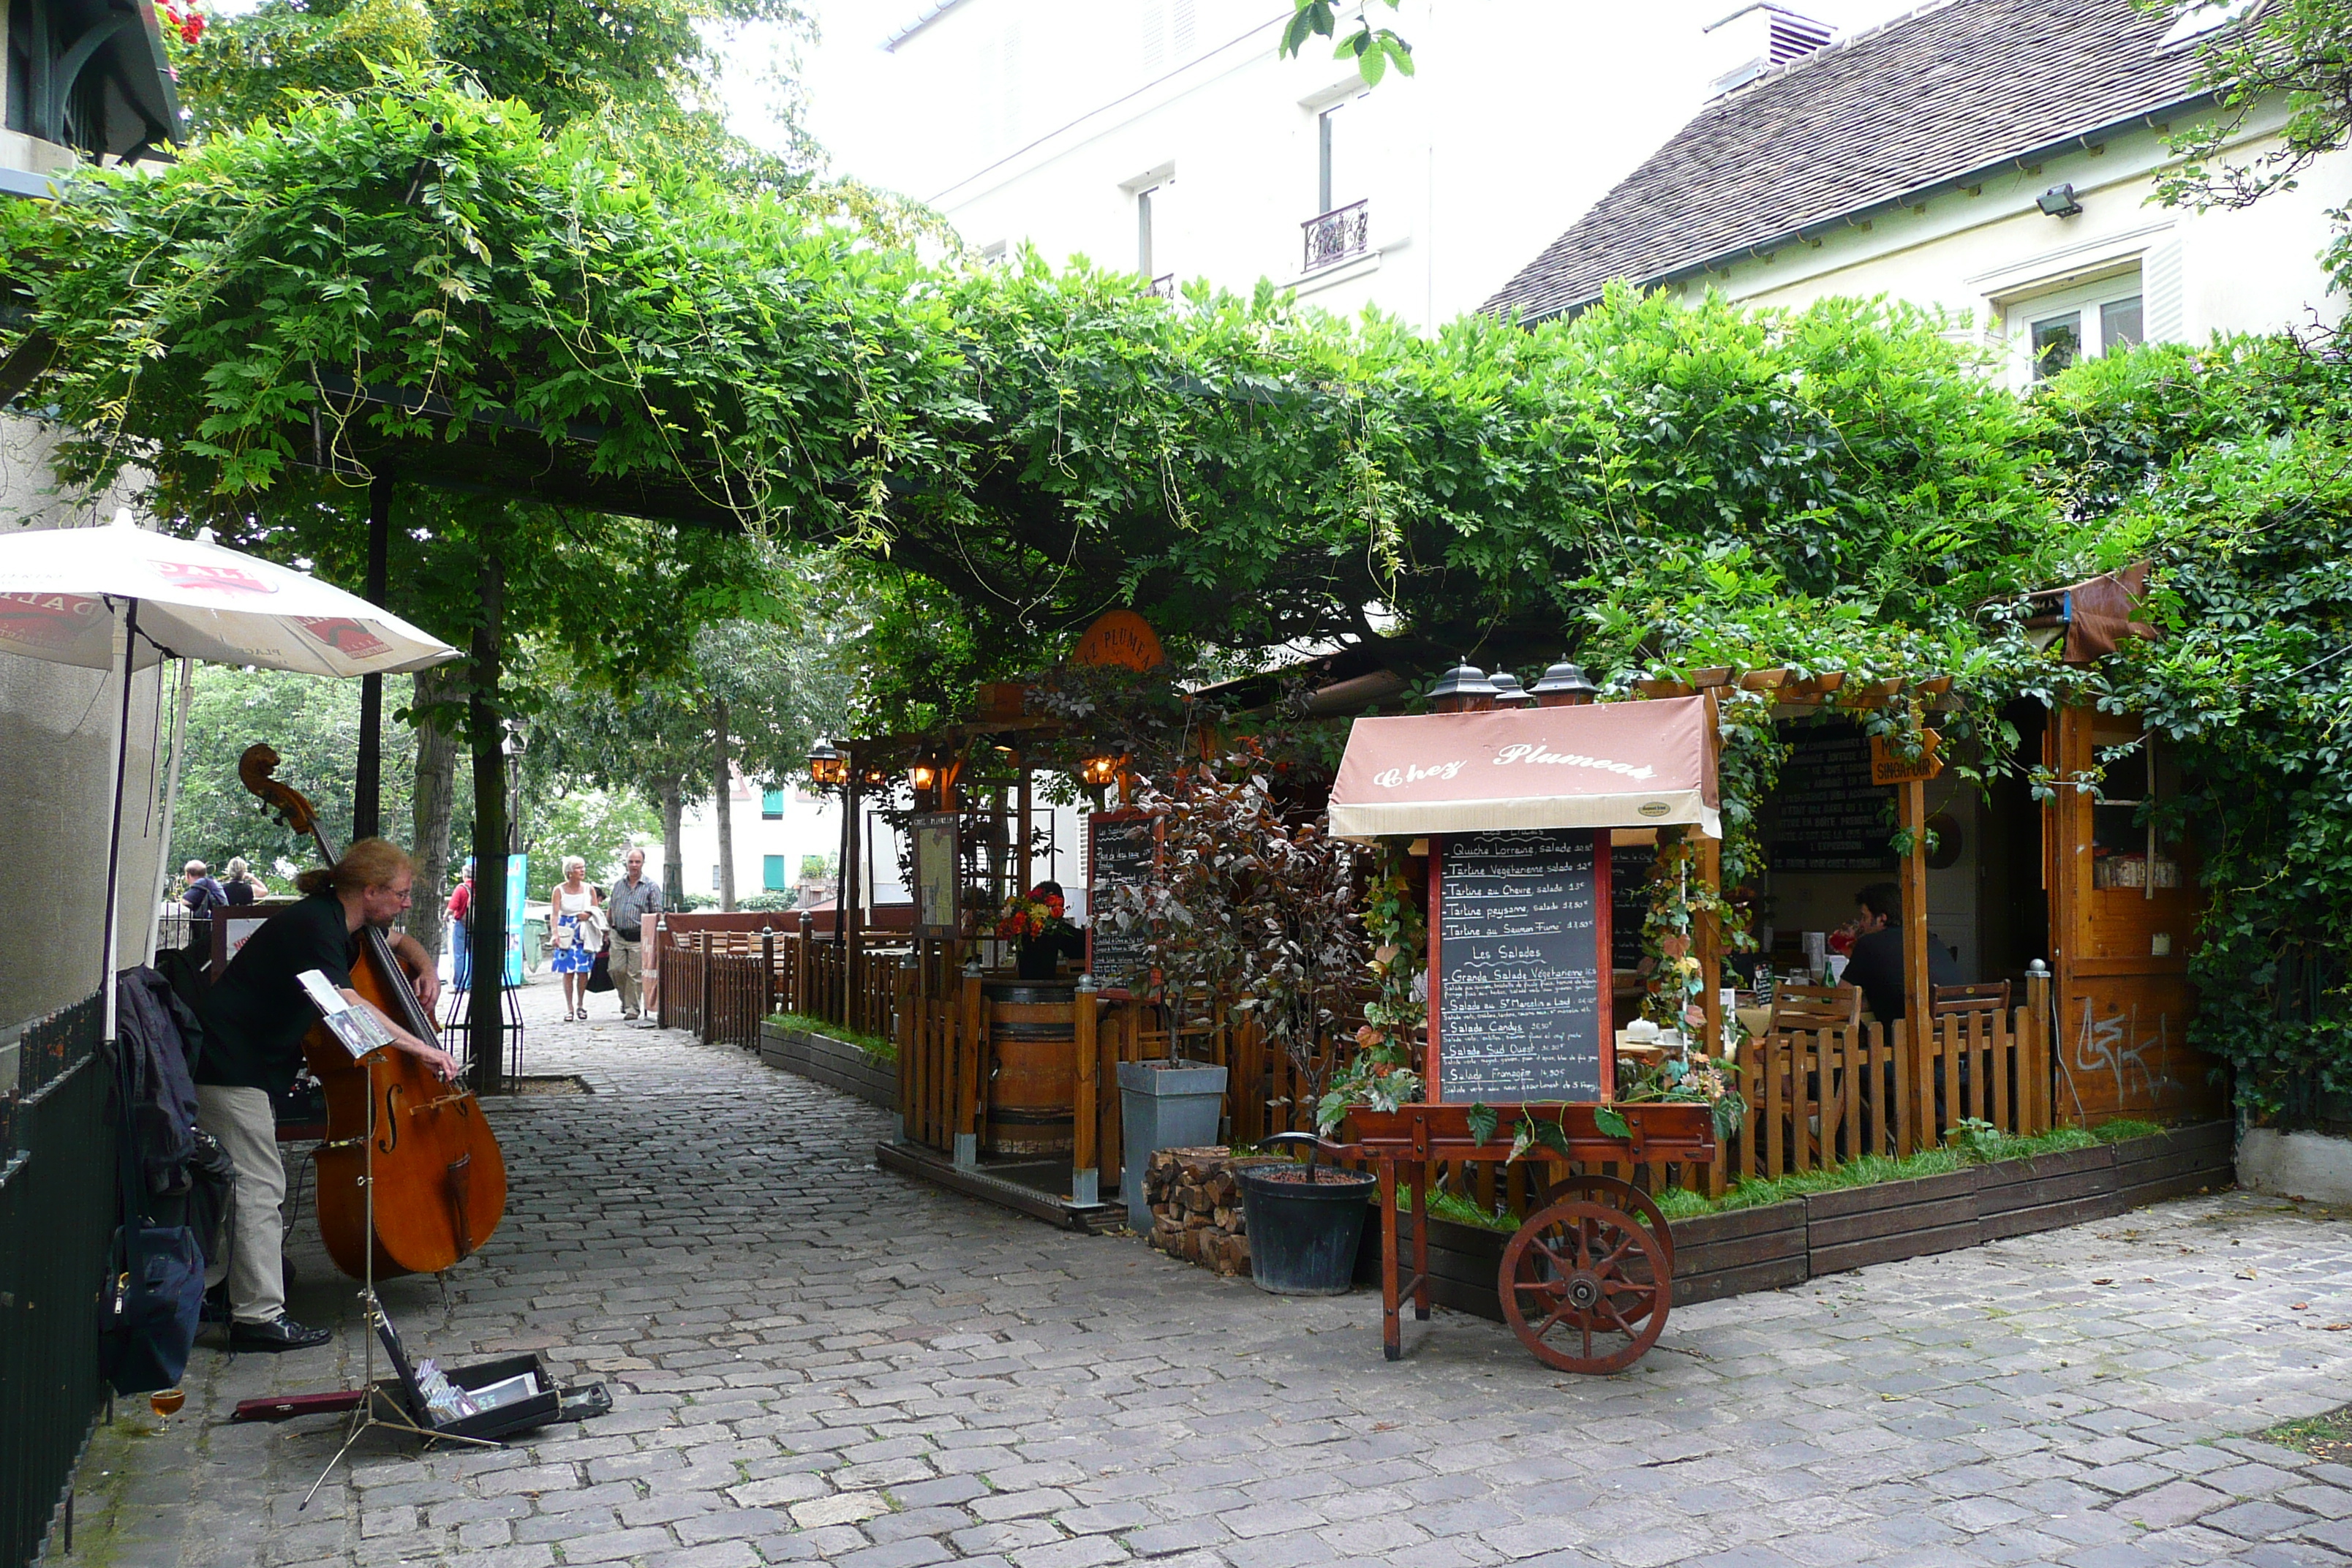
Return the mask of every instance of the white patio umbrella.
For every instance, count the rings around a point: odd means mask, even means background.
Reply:
[[[113,763],[103,943],[104,1036],[111,1043],[116,1032],[117,909],[122,797],[131,710],[130,672],[166,658],[196,659],[341,678],[415,671],[461,658],[460,651],[352,594],[302,574],[213,543],[207,537],[188,541],[140,529],[124,510],[108,526],[0,533],[0,652],[122,674],[120,727]],[[175,747],[173,762],[174,793],[180,762]]]

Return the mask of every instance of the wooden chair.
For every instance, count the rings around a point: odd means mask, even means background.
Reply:
[[[1999,1019],[2008,1016],[2011,1006],[2011,982],[2004,981],[1996,983],[1931,987],[1931,1016],[1935,1017],[1984,1014]]]
[[[1864,1000],[1858,985],[1810,986],[1783,985],[1775,990],[1772,1026],[1775,1032],[1800,1031],[1811,1032],[1829,1028],[1859,1026]]]

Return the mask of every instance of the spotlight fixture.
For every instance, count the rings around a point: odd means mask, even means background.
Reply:
[[[2044,215],[2055,217],[2065,217],[2078,215],[2085,210],[2076,197],[2072,183],[2063,183],[2050,187],[2037,198],[2037,206]]]

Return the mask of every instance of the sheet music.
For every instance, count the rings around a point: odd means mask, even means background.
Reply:
[[[297,978],[324,1023],[355,1060],[380,1047],[392,1043],[392,1037],[370,1011],[353,1006],[319,969],[300,973]]]

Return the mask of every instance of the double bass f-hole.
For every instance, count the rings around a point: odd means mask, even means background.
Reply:
[[[383,1091],[383,1112],[381,1123],[381,1137],[377,1145],[379,1152],[389,1154],[395,1151],[399,1142],[397,1110],[403,1086],[395,1082],[385,1086]]]

